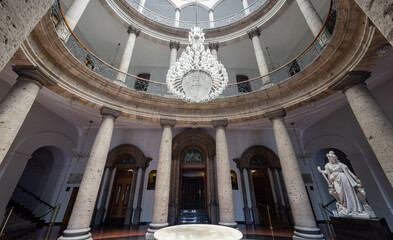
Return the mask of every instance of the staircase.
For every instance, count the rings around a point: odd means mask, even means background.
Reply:
[[[175,221],[175,225],[186,224],[210,224],[211,222],[209,218],[205,209],[181,209]]]

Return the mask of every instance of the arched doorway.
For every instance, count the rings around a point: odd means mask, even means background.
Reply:
[[[284,225],[288,224],[290,221],[290,211],[288,205],[287,196],[281,172],[281,167],[278,156],[270,149],[266,147],[258,145],[255,145],[245,150],[240,158],[234,159],[240,171],[243,188],[244,211],[246,223],[263,224],[269,227],[271,219],[273,226]],[[245,186],[245,178],[247,178],[249,186],[249,191],[251,203],[251,210],[249,208]],[[251,222],[251,215],[253,220]]]
[[[212,223],[217,223],[217,205],[215,179],[214,173],[215,169],[214,163],[215,153],[215,141],[213,137],[205,131],[198,129],[186,129],[173,138],[172,150],[171,181],[169,211],[169,224],[173,225],[178,214],[181,209],[206,209],[208,216]]]

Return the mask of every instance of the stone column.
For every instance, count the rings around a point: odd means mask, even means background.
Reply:
[[[174,41],[170,41],[169,45],[170,51],[170,67],[174,64],[176,63],[177,59],[177,54],[180,46],[180,42]]]
[[[393,26],[392,22],[393,16],[393,0],[355,0],[355,1],[369,18],[383,35],[390,43],[393,47]]]
[[[245,224],[252,224],[250,212],[251,209],[248,207],[248,203],[246,189],[244,175],[244,168],[239,168],[240,172],[241,183],[242,187],[243,200],[244,208],[243,207],[245,218]]]
[[[297,3],[309,27],[315,38],[318,35],[323,25],[323,22],[314,7],[310,1],[311,0],[296,0]],[[320,44],[322,47],[325,46],[330,38],[330,33],[325,30],[327,29],[323,30],[321,34],[323,34],[320,38]]]
[[[96,137],[90,154],[75,203],[70,218],[67,228],[59,239],[62,240],[83,240],[87,239],[91,240],[90,224],[102,177],[111,141],[115,119],[120,115],[120,112],[105,107],[101,108],[102,120]]]
[[[215,27],[214,16],[214,11],[213,9],[209,9],[208,13],[209,17],[209,24],[210,28],[214,28]]]
[[[249,6],[247,0],[241,0],[243,7],[245,10],[245,14],[246,16],[250,14]]]
[[[260,32],[257,27],[254,29],[248,32],[249,37],[251,40],[253,44],[254,49],[258,67],[261,76],[262,75],[266,75],[269,71],[267,63],[259,40]],[[262,83],[263,85],[271,83],[271,81],[270,76],[266,76],[262,78]]]
[[[219,43],[217,42],[213,43],[209,43],[209,46],[208,46],[210,50],[213,57],[217,60],[218,60],[218,55]]]
[[[260,224],[259,214],[258,209],[256,204],[256,200],[254,188],[252,176],[251,170],[249,169],[247,169],[247,173],[249,182],[250,191],[251,203],[252,207],[251,208],[254,224]]]
[[[293,239],[324,239],[324,236],[320,233],[320,229],[317,227],[309,200],[305,189],[303,180],[292,144],[291,140],[284,122],[285,110],[283,109],[279,109],[265,114],[272,122],[275,139],[286,186],[289,196],[290,203],[295,223],[295,229]]]
[[[0,164],[4,159],[9,149],[21,127],[35,100],[39,91],[43,85],[50,85],[52,84],[41,71],[37,66],[14,66],[13,69],[19,76],[16,82],[4,97],[0,103]]]
[[[21,44],[23,42],[43,16],[53,4],[54,0],[34,0],[26,1],[5,0],[1,1],[0,14],[0,63],[0,71],[2,71],[4,67],[9,61]]]
[[[393,126],[392,122],[382,109],[367,87],[364,81],[372,74],[369,72],[348,72],[340,81],[330,87],[332,90],[342,90],[345,95],[350,106],[366,138],[388,179],[391,185],[393,186]]]
[[[217,177],[218,194],[219,208],[219,225],[222,225],[232,227],[236,227],[237,225],[235,219],[233,199],[232,186],[230,172],[230,164],[229,160],[227,143],[226,134],[226,127],[228,123],[227,119],[223,120],[214,120],[213,125],[216,130],[216,155]]]
[[[102,224],[101,223],[105,210],[105,202],[104,204],[105,199],[108,189],[109,180],[110,180],[111,171],[110,167],[106,167],[104,171],[103,178],[101,185],[101,186],[98,197],[96,209],[96,213],[94,221],[96,225]]]
[[[143,11],[145,4],[146,0],[141,0],[138,7],[138,12],[143,13]]]
[[[132,221],[132,225],[139,225],[140,221],[141,209],[142,196],[144,187],[145,173],[147,166],[146,167],[142,167],[142,170],[140,184],[139,189],[137,202],[137,206],[134,212],[134,216]]]
[[[153,210],[152,222],[149,227],[146,234],[146,240],[153,239],[154,232],[161,228],[168,226],[168,214],[169,192],[170,188],[171,166],[172,142],[172,129],[175,125],[175,120],[161,119],[160,122],[163,129],[161,139],[157,171]]]
[[[129,34],[125,47],[121,60],[119,67],[119,70],[125,73],[127,73],[129,68],[135,43],[136,39],[139,35],[140,34],[140,30],[131,25],[130,25],[127,31],[128,35]],[[126,75],[122,73],[118,73],[118,74],[114,82],[122,86],[126,86],[125,83]]]
[[[180,10],[181,9],[177,8],[175,10],[175,21],[174,25],[175,27],[179,27],[180,23]]]
[[[124,221],[124,225],[126,226],[130,226],[132,223],[132,218],[134,203],[135,194],[136,188],[136,184],[138,177],[139,168],[134,168],[133,171],[133,176],[132,181],[129,198],[128,207],[126,211],[126,215]]]

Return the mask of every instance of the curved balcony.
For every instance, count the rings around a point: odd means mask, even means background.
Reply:
[[[324,20],[324,23],[319,33],[307,47],[300,54],[283,65],[264,75],[253,78],[239,83],[232,79],[223,93],[219,98],[229,97],[243,95],[262,90],[271,87],[287,80],[304,69],[316,59],[323,51],[329,42],[334,29],[337,14],[335,0],[331,0],[328,14]],[[97,56],[82,43],[72,31],[68,29],[70,36],[64,44],[69,51],[78,61],[82,63],[88,68],[103,77],[107,80],[112,82],[120,75],[126,76],[125,82],[126,86],[130,89],[144,92],[148,94],[171,97],[167,92],[167,88],[164,75],[162,79],[156,79],[152,80],[139,77],[128,73],[122,72],[115,67],[107,63]],[[55,24],[63,20],[68,27],[67,23],[64,19],[64,15],[61,6],[60,1],[56,1],[52,9],[52,14],[57,16]],[[269,82],[269,84],[263,84],[263,82]]]

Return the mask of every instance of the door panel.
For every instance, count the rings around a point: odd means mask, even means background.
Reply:
[[[121,175],[121,171],[119,171],[119,174],[116,180],[114,191],[112,195],[112,202],[110,214],[110,218],[124,218],[126,214],[126,211],[128,207],[128,203],[130,195],[131,184],[133,179],[132,176],[123,176]]]
[[[203,177],[182,177],[182,209],[204,209],[205,207],[204,200],[204,184]]]

